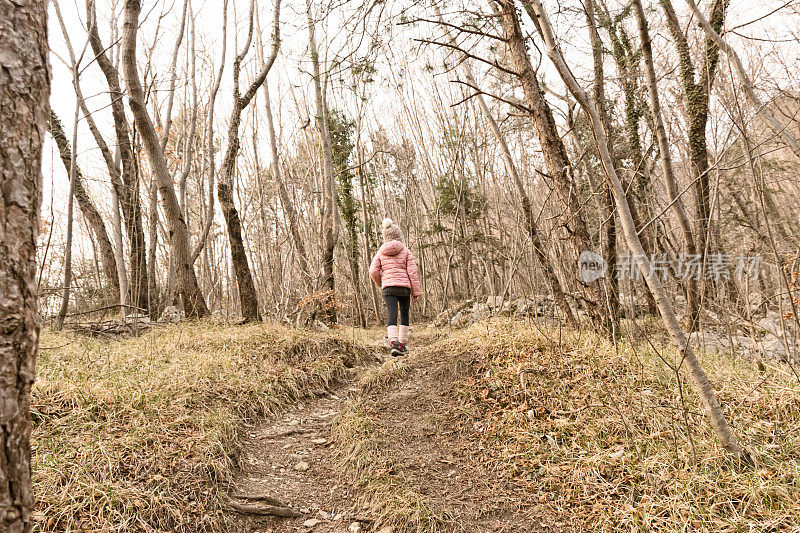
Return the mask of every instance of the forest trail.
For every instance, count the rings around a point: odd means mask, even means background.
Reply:
[[[282,517],[232,512],[233,530],[272,533],[295,531],[328,533],[431,531],[508,532],[562,531],[564,525],[545,516],[506,472],[491,471],[483,462],[475,428],[459,410],[457,368],[458,362],[437,360],[427,349],[433,338],[421,338],[408,356],[398,360],[382,352],[375,356],[383,362],[351,369],[346,379],[254,427],[245,428],[239,460],[241,470],[231,494],[239,503],[260,505],[256,497],[264,495],[298,512],[298,516]]]

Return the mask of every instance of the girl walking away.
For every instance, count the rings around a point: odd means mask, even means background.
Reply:
[[[381,290],[388,310],[387,333],[391,346],[391,355],[396,357],[406,355],[410,329],[410,309],[411,297],[415,301],[420,297],[421,293],[417,268],[412,253],[402,242],[402,232],[400,227],[387,217],[382,224],[382,231],[384,242],[372,262],[369,271],[370,277]]]

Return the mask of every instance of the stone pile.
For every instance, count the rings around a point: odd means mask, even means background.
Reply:
[[[800,354],[800,345],[796,324],[793,319],[785,320],[777,312],[769,310],[764,317],[755,321],[750,325],[742,324],[732,328],[733,332],[728,333],[719,328],[711,327],[699,332],[694,332],[689,335],[689,339],[693,346],[698,347],[708,352],[730,353],[752,359],[770,361],[788,361],[797,362]]]
[[[475,323],[492,316],[536,317],[547,316],[554,317],[555,307],[553,299],[548,295],[535,295],[533,299],[520,297],[504,298],[500,296],[490,296],[484,303],[474,299],[470,299],[454,307],[445,310],[434,318],[429,327],[439,327],[448,326],[458,328],[468,327]]]

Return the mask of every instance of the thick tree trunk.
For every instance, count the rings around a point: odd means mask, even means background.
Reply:
[[[531,0],[531,5],[535,23],[546,45],[548,54],[568,88],[590,118],[593,132],[605,174],[613,192],[623,231],[628,245],[650,290],[653,295],[666,328],[676,346],[680,359],[686,366],[691,380],[709,418],[712,427],[723,446],[726,450],[746,462],[753,462],[748,453],[739,443],[725,418],[713,387],[707,377],[702,366],[679,323],[671,303],[657,274],[651,268],[650,261],[643,248],[628,204],[623,186],[615,168],[610,154],[602,120],[598,114],[597,103],[580,87],[567,66],[554,36],[552,26],[540,0]]]
[[[229,130],[229,139],[228,150],[222,165],[222,173],[218,182],[218,197],[228,232],[232,264],[237,282],[242,315],[243,319],[247,322],[260,320],[258,297],[249,266],[245,247],[243,242],[240,217],[234,203],[233,194],[233,174],[235,170],[235,159],[239,149],[238,128],[240,121],[241,107],[235,102]],[[234,72],[238,75],[238,69],[235,65]],[[238,94],[234,97],[239,100]]]
[[[100,257],[103,268],[104,274],[112,290],[114,300],[120,303],[120,279],[117,269],[116,254],[101,216],[91,199],[83,183],[82,173],[76,163],[72,180],[72,185],[74,196],[83,215],[95,235],[100,253]],[[58,148],[61,159],[67,171],[70,172],[72,159],[72,151],[61,122],[55,113],[51,111],[49,125],[49,130]]]
[[[557,194],[567,211],[565,225],[576,252],[574,264],[577,270],[577,255],[584,251],[594,250],[588,229],[581,213],[581,207],[570,161],[562,140],[558,133],[551,109],[546,101],[525,48],[524,37],[520,26],[516,8],[512,0],[500,0],[502,23],[505,31],[506,45],[510,53],[512,63],[523,88],[529,116],[535,128],[550,177]],[[599,280],[585,285],[589,315],[594,326],[607,332],[611,331],[610,313],[606,309]]]
[[[246,322],[259,321],[260,317],[258,297],[249,266],[247,256],[242,237],[241,222],[233,200],[232,185],[221,179],[218,183],[218,196],[221,208],[226,224],[230,243],[232,264],[237,281],[242,317]]]
[[[187,317],[203,317],[209,313],[191,263],[191,251],[189,247],[189,233],[176,196],[174,186],[155,129],[145,106],[144,96],[137,69],[136,58],[136,41],[141,4],[139,0],[126,0],[122,42],[122,62],[129,95],[129,104],[149,160],[152,172],[157,180],[171,239],[171,247],[176,266],[178,285]]]
[[[47,17],[47,2],[19,0],[14,2],[0,2],[0,30],[3,51],[0,55],[0,199],[0,325],[0,468],[0,530],[9,533],[28,532],[32,526],[31,518],[34,502],[31,484],[30,415],[30,392],[34,381],[39,335],[37,315],[36,256],[42,186],[41,163],[43,142],[47,128],[49,109],[49,81]]]

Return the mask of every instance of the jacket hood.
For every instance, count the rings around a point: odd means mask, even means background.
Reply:
[[[398,240],[393,240],[381,246],[382,253],[388,256],[396,256],[405,248],[403,244]]]

